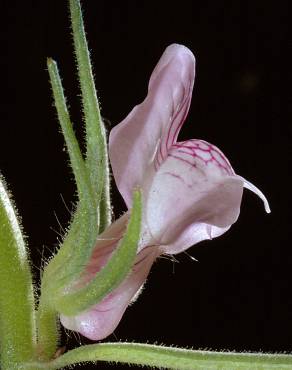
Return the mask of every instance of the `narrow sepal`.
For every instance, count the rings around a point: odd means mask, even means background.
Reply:
[[[84,26],[81,7],[79,0],[69,0],[69,4],[74,45],[81,93],[86,132],[86,164],[89,171],[90,179],[98,204],[102,201],[103,205],[99,209],[101,222],[99,232],[103,231],[107,225],[111,224],[111,214],[110,191],[109,192],[110,182],[108,156],[107,149],[106,132],[103,121],[100,114],[100,110],[96,92],[89,50],[88,48]]]
[[[58,286],[65,285],[82,271],[82,267],[89,257],[98,233],[98,219],[97,200],[93,192],[88,171],[82,156],[78,142],[74,133],[68,110],[66,104],[64,93],[56,62],[48,58],[48,68],[56,109],[58,114],[59,122],[63,132],[70,160],[71,165],[75,178],[78,190],[79,202],[74,218],[68,233],[59,252],[50,263],[45,272],[44,279],[49,275],[49,279],[46,279],[49,285]]]
[[[136,256],[137,248],[140,236],[142,211],[141,193],[138,191],[134,191],[134,201],[130,219],[125,235],[117,248],[113,253],[110,259],[107,263],[85,287],[78,289],[72,285],[56,295],[54,302],[57,311],[64,315],[75,315],[89,308],[100,301],[120,284],[130,272]]]
[[[80,149],[77,139],[74,132],[67,107],[63,89],[61,80],[56,62],[50,58],[48,58],[47,63],[54,100],[55,105],[58,115],[59,121],[64,137],[70,160],[71,165],[75,178],[80,201],[83,201],[89,203],[93,201],[95,204],[95,200],[93,196],[88,174]]]

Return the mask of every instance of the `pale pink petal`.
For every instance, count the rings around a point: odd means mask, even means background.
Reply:
[[[181,53],[183,49],[183,51],[192,54],[192,52],[187,48],[183,45],[177,44],[172,44],[167,47],[162,55],[159,60],[159,61],[152,72],[149,82],[149,89],[152,88],[153,84],[158,76],[159,76],[161,72],[171,61],[171,60],[175,58],[177,54]]]
[[[186,250],[196,244],[202,241],[206,240],[210,240],[223,234],[228,231],[231,226],[225,227],[219,227],[212,225],[204,223],[198,223],[194,222],[194,223],[190,225],[180,234],[176,240],[169,245],[163,246],[162,245],[161,250],[166,254],[172,255],[180,253]]]
[[[129,211],[122,216],[106,228],[104,232],[98,236],[96,244],[93,250],[89,261],[85,267],[83,273],[81,277],[78,281],[78,286],[83,285],[87,282],[93,279],[96,274],[107,262],[110,258],[112,254],[115,250],[126,231],[126,229],[129,219]]]
[[[185,142],[175,144],[169,153],[168,157],[159,168],[154,177],[145,200],[145,216],[149,241],[151,240],[153,244],[159,244],[169,246],[162,249],[168,253],[177,253],[202,240],[218,236],[227,230],[238,219],[243,189],[243,182],[234,172],[228,161],[220,150],[209,143],[199,140],[190,140]]]
[[[135,264],[128,278],[123,281],[122,284],[107,296],[99,303],[86,311],[74,317],[70,317],[61,315],[61,321],[64,326],[69,329],[78,332],[88,338],[94,340],[100,340],[111,334],[115,329],[119,323],[127,307],[138,295],[146,279],[150,269],[154,261],[161,252],[158,248],[150,248],[146,248],[137,255]]]
[[[194,79],[195,59],[190,50],[180,45],[171,45],[165,51],[151,77],[147,97],[140,105],[136,106],[126,118],[111,131],[109,141],[109,154],[115,180],[118,188],[129,208],[131,204],[133,187],[143,184],[145,176],[148,176],[149,168],[154,165],[155,158],[157,167],[166,156],[168,149],[176,139],[180,128],[183,123],[189,107]]]

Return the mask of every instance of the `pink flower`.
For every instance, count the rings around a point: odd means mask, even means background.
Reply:
[[[202,240],[214,238],[226,232],[237,219],[239,215],[243,189],[245,187],[256,193],[264,202],[266,211],[270,212],[268,202],[260,190],[235,173],[226,157],[217,147],[202,140],[194,139],[177,143],[177,137],[189,110],[195,74],[195,59],[191,51],[184,46],[173,44],[166,49],[150,78],[148,94],[145,100],[133,109],[127,117],[111,131],[109,145],[110,159],[116,184],[130,210],[133,189],[137,187],[142,189],[143,199],[143,220],[142,233],[134,266],[131,273],[121,285],[99,303],[80,315],[73,317],[61,317],[63,325],[68,328],[74,330],[91,339],[100,340],[113,332],[130,302],[134,300],[143,284],[155,259],[162,254],[175,254],[183,251]],[[87,282],[104,266],[125,231],[128,218],[127,212],[103,233],[98,240],[91,259],[84,273],[84,278]]]

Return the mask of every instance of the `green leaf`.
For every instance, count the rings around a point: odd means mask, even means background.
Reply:
[[[32,280],[30,268],[28,260],[26,248],[20,227],[11,201],[4,185],[4,181],[0,176],[0,347],[1,369],[6,370],[18,369],[19,363],[33,359],[36,340],[34,298]]]
[[[131,217],[125,234],[120,244],[106,265],[98,272],[93,280],[87,284],[84,288],[70,292],[70,288],[66,288],[66,293],[62,292],[52,297],[54,306],[56,307],[57,311],[65,315],[75,315],[81,312],[100,301],[108,294],[116,288],[126,277],[129,273],[134,262],[136,255],[137,248],[140,236],[142,209],[141,193],[138,191],[134,191],[133,207],[131,213]]]

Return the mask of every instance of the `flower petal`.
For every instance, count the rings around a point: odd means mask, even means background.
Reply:
[[[80,280],[78,282],[78,286],[83,285],[92,279],[93,279],[97,272],[101,271],[101,268],[105,266],[111,255],[114,251],[126,231],[126,229],[129,219],[129,212],[126,212],[118,219],[106,228],[104,232],[99,235],[95,246],[92,252],[92,254],[88,263],[85,267],[82,275]]]
[[[172,45],[167,48],[153,72],[150,80],[147,97],[140,105],[136,106],[124,120],[111,131],[109,141],[109,153],[116,184],[129,209],[131,203],[132,191],[135,186],[142,184],[146,173],[156,157],[156,167],[166,157],[168,149],[176,139],[181,126],[189,108],[194,78],[195,59],[190,50],[180,45]]]
[[[178,237],[174,242],[169,245],[163,246],[162,245],[161,250],[166,254],[172,255],[180,253],[186,250],[196,244],[202,241],[206,240],[210,240],[223,234],[229,230],[230,226],[224,227],[219,227],[212,225],[204,223],[198,223],[194,222],[194,223],[188,226]]]
[[[148,197],[144,202],[146,206],[146,222],[150,239],[155,243],[165,245],[164,251],[171,253],[177,253],[185,249],[194,243],[220,235],[228,229],[238,218],[243,189],[243,182],[234,172],[228,161],[220,150],[207,142],[199,140],[190,140],[185,142],[173,145],[168,157],[156,172],[148,192]]]
[[[61,316],[61,321],[64,326],[69,329],[75,331],[92,340],[100,340],[108,336],[115,330],[130,302],[136,299],[146,279],[150,269],[154,261],[161,252],[158,248],[150,248],[146,248],[137,255],[135,264],[131,273],[123,283],[100,302],[87,311],[80,314],[74,317]]]

